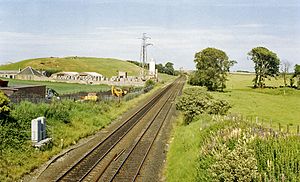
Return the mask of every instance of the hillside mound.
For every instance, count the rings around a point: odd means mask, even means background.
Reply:
[[[104,58],[82,57],[66,57],[62,58],[54,57],[48,58],[40,58],[24,60],[19,62],[9,64],[0,66],[0,70],[15,70],[22,69],[28,66],[30,66],[36,69],[47,70],[69,71],[78,72],[97,72],[107,77],[116,76],[118,71],[127,71],[129,76],[134,76],[139,74],[139,67],[126,61],[110,58]]]

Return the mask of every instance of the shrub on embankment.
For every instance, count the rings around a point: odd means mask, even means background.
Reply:
[[[210,114],[217,114],[222,115],[226,114],[231,107],[229,103],[228,102],[224,100],[216,99],[212,96],[202,87],[188,87],[183,90],[183,95],[178,99],[176,103],[176,107],[177,109],[182,111],[185,117],[185,120],[187,124],[191,122],[195,116],[205,113]]]

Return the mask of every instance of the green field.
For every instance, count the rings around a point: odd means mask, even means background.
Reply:
[[[260,122],[265,122],[263,123],[269,124],[272,119],[272,126],[277,127],[279,122],[284,125],[288,124],[299,125],[300,123],[300,90],[293,89],[289,88],[279,88],[280,85],[283,85],[283,81],[282,78],[274,79],[266,82],[266,86],[279,87],[275,89],[270,88],[258,89],[252,89],[252,79],[254,78],[254,74],[230,74],[229,79],[227,83],[227,88],[224,93],[216,92],[211,92],[215,97],[227,100],[227,101],[233,105],[229,112],[236,114],[240,114],[249,119],[258,117]]]
[[[22,69],[28,66],[30,66],[36,69],[47,70],[51,69],[56,70],[66,71],[83,72],[97,72],[107,77],[116,76],[118,71],[127,71],[129,76],[134,76],[139,74],[139,67],[131,63],[124,61],[116,59],[110,58],[103,58],[81,57],[68,57],[62,58],[52,57],[50,58],[42,58],[30,59],[10,64],[0,66],[0,70],[15,70]]]
[[[68,83],[51,82],[45,81],[39,81],[23,80],[9,79],[1,78],[4,80],[8,80],[9,82],[9,86],[24,85],[46,85],[47,88],[51,88],[55,90],[60,94],[64,94],[82,92],[96,92],[107,91],[111,89],[111,87],[107,85],[88,85],[84,84]]]
[[[272,120],[271,126],[277,133],[279,124],[283,127],[282,131],[286,133],[288,124],[291,132],[295,134],[297,126],[300,125],[300,90],[288,88],[279,88],[283,83],[282,78],[273,79],[266,82],[267,86],[276,88],[252,89],[252,80],[255,74],[230,74],[225,92],[210,92],[215,98],[227,100],[233,107],[229,110],[229,115],[236,116],[240,116],[238,122],[234,122],[233,119],[226,120],[215,116],[205,114],[197,116],[190,124],[186,125],[182,113],[174,125],[175,127],[172,133],[172,137],[166,165],[165,174],[167,181],[219,181],[217,177],[212,177],[212,166],[219,167],[217,173],[226,171],[224,174],[228,175],[225,179],[229,180],[229,174],[232,170],[226,167],[232,165],[234,170],[235,167],[250,167],[256,166],[257,181],[278,181],[284,174],[287,181],[294,181],[299,178],[299,174],[294,166],[299,165],[299,136],[287,135],[283,135],[279,137],[275,135],[270,135],[269,130],[263,127],[270,127],[270,120]],[[244,166],[243,161],[249,161],[248,157],[243,158],[235,153],[240,149],[236,147],[240,140],[246,140],[247,144],[242,146],[242,150],[252,157],[251,159],[256,160],[255,164]],[[239,177],[250,177],[244,172],[249,172],[248,169],[239,174]],[[231,133],[240,132],[239,128],[242,128],[242,135],[232,135]],[[256,123],[254,121],[257,116],[260,122]],[[258,133],[253,133],[248,131],[255,131]],[[239,136],[232,138],[229,138],[233,136]],[[280,155],[276,156],[279,151]],[[252,118],[253,122],[249,122]],[[265,166],[273,166],[269,168]],[[229,173],[225,173],[229,169]]]

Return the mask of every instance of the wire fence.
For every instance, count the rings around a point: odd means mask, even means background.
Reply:
[[[273,122],[273,120],[272,119],[268,120],[264,118],[256,116],[246,116],[239,114],[232,114],[234,115],[220,116],[214,116],[214,118],[212,119],[219,120],[221,119],[226,120],[231,120],[236,122],[241,121],[249,122],[249,123],[258,125],[261,129],[261,130],[265,130],[266,129],[270,131],[268,132],[275,133],[279,133],[289,135],[296,135],[300,136],[300,124],[296,123],[292,124],[293,123],[286,124],[288,123]]]
[[[76,101],[81,100],[91,92],[76,92],[78,93],[73,93],[61,95],[58,97],[54,97],[51,99],[45,98],[47,97],[42,97],[39,95],[33,95],[29,93],[30,94],[24,95],[13,95],[9,97],[11,103],[18,104],[23,101],[26,101],[34,103],[51,103],[51,101],[56,100],[71,100]],[[145,88],[145,89],[141,87],[142,88],[135,88],[130,90],[129,93],[124,96],[120,98],[117,98],[111,94],[111,91],[99,92],[92,92],[95,93],[98,99],[98,101],[104,101],[121,100],[128,101],[138,96],[151,90],[153,88]]]

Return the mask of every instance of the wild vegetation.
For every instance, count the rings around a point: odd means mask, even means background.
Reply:
[[[299,136],[288,135],[283,133],[279,133],[265,128],[260,125],[232,117],[224,117],[204,115],[200,115],[189,125],[185,125],[179,124],[174,131],[174,138],[172,142],[168,156],[166,173],[167,181],[258,181],[297,181],[300,176],[300,159],[299,154],[300,140]]]

